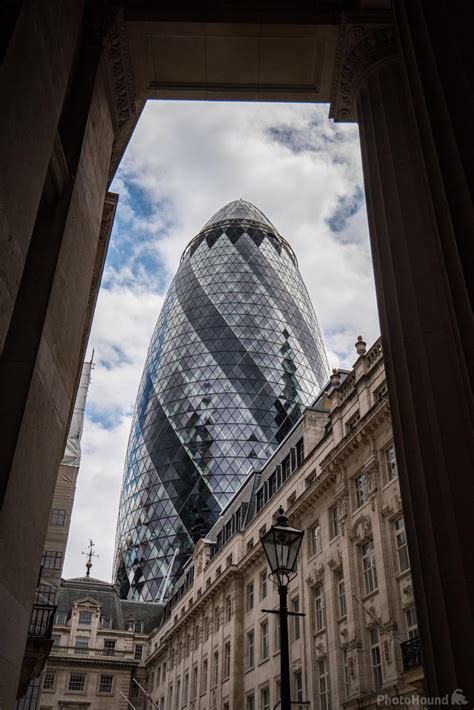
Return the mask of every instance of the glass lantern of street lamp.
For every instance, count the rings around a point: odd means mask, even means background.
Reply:
[[[295,570],[298,553],[301,545],[304,533],[302,531],[289,527],[287,518],[282,507],[279,507],[276,523],[260,539],[271,570],[271,574],[279,586],[285,586],[294,578],[296,574]]]

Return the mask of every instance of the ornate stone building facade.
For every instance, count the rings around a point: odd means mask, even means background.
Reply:
[[[241,487],[205,540],[198,541],[192,561],[165,609],[160,627],[151,636],[146,669],[148,690],[160,710],[182,708],[193,710],[271,710],[279,702],[279,646],[278,617],[266,611],[278,608],[278,594],[269,578],[259,536],[269,527],[280,504],[288,512],[290,524],[305,531],[297,578],[289,585],[290,609],[306,615],[290,619],[290,657],[293,687],[292,698],[314,709],[376,707],[379,695],[415,697],[422,691],[423,675],[417,625],[381,345],[379,340],[368,350],[360,337],[356,345],[358,356],[352,371],[334,370],[329,383],[260,472],[256,470]]]
[[[157,624],[162,610],[159,605],[151,603],[139,603],[120,600],[114,585],[87,576],[63,581],[59,594],[57,615],[53,635],[54,643],[42,681],[40,707],[44,710],[76,710],[87,708],[91,710],[126,709],[131,701],[137,710],[142,710],[144,702],[134,678],[142,685],[145,679],[145,660],[147,656],[150,633]]]

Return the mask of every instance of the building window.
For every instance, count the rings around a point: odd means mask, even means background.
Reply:
[[[372,672],[373,678],[374,690],[378,690],[382,685],[383,681],[382,672],[382,665],[379,635],[379,630],[376,626],[369,629],[370,648]]]
[[[345,698],[347,698],[349,694],[349,682],[348,659],[348,653],[345,647],[342,651],[343,672],[344,690]]]
[[[296,446],[297,460],[297,464],[300,465],[304,460],[304,440],[300,439]]]
[[[417,619],[416,610],[414,606],[405,609],[405,620],[407,632],[408,639],[412,639],[418,637],[418,624]]]
[[[255,633],[253,629],[247,632],[247,669],[253,668],[255,663]]]
[[[343,570],[344,569],[340,568],[335,571],[335,584],[337,603],[337,612],[339,618],[345,617],[347,613],[346,603],[345,588],[344,575]]]
[[[368,475],[363,472],[355,477],[354,482],[355,500],[356,508],[360,507],[367,501],[369,496],[368,483],[369,482]]]
[[[69,677],[68,686],[68,690],[75,692],[84,692],[85,688],[85,684],[86,676],[84,673],[70,673]]]
[[[410,565],[407,544],[404,521],[403,516],[394,521],[395,535],[398,559],[399,570],[401,574],[411,568]]]
[[[291,455],[289,455],[283,460],[282,465],[282,481],[286,481],[289,476],[290,476],[291,472]]]
[[[296,702],[303,702],[303,693],[302,672],[298,671],[294,673],[294,694]]]
[[[269,498],[271,497],[276,493],[277,489],[277,476],[275,471],[269,478],[268,481],[268,488]]]
[[[331,540],[338,536],[340,531],[339,526],[337,510],[337,505],[329,509],[329,524],[330,538]]]
[[[270,710],[270,691],[269,687],[266,687],[261,689],[260,694],[260,710]]]
[[[207,691],[207,687],[208,667],[208,660],[204,659],[202,663],[201,682],[201,692],[203,693]]]
[[[300,636],[300,617],[296,615],[291,617],[292,619],[292,637],[293,641],[299,640]],[[298,614],[300,610],[299,607],[299,597],[296,597],[291,600],[291,609],[293,613]]]
[[[232,601],[230,597],[226,597],[225,608],[225,618],[226,622],[230,622],[232,615]]]
[[[387,479],[389,481],[391,481],[398,477],[398,471],[396,458],[395,453],[395,449],[392,443],[384,452],[385,458],[385,467]]]
[[[219,655],[218,651],[215,651],[213,655],[213,686],[216,686],[218,684],[219,674]]]
[[[264,488],[262,488],[257,491],[256,496],[256,506],[257,512],[263,507],[264,503]]]
[[[113,680],[113,675],[102,675],[101,673],[100,678],[99,689],[99,693],[108,694],[112,694]]]
[[[80,611],[79,614],[78,622],[78,626],[83,627],[90,627],[92,622],[92,612],[88,611]]]
[[[280,618],[279,614],[275,614],[275,652],[279,652],[281,649],[281,627]]]
[[[77,654],[84,653],[82,654],[87,654],[88,644],[89,646],[89,637],[77,636],[75,639],[75,653]]]
[[[374,398],[375,402],[376,403],[380,401],[385,398],[385,397],[388,393],[387,385],[385,381],[375,390],[374,394]]]
[[[113,655],[114,651],[116,647],[116,640],[114,639],[106,639],[108,638],[104,639],[104,649],[110,653],[105,654],[108,655]]]
[[[360,414],[358,410],[347,422],[346,425],[346,432],[349,433],[355,430],[360,420]]]
[[[264,571],[260,573],[259,578],[259,580],[260,600],[263,600],[267,595],[267,570],[265,569]]]
[[[375,558],[375,553],[373,539],[360,546],[361,553],[363,577],[364,581],[364,591],[366,595],[369,594],[378,588]]]
[[[59,634],[52,634],[53,646],[60,646],[61,644],[61,635]]]
[[[50,516],[50,525],[57,526],[64,526],[66,523],[67,513],[66,509],[52,508]]]
[[[54,690],[55,684],[55,672],[53,671],[46,671],[43,678],[43,690]]]
[[[143,644],[135,644],[134,655],[135,660],[142,660],[143,654]]]
[[[180,697],[181,693],[181,681],[179,678],[176,683],[175,705],[175,710],[179,710],[181,699]]]
[[[197,665],[193,667],[192,672],[191,694],[191,699],[195,699],[197,694],[198,682],[198,667]]]
[[[246,696],[246,710],[256,710],[255,707],[255,698],[254,694],[253,694]]]
[[[67,617],[67,616],[66,612],[57,612],[55,619],[55,624],[58,625],[66,625]]]
[[[260,624],[260,656],[261,660],[266,660],[269,656],[269,630],[268,621],[265,621]]]
[[[186,672],[184,676],[183,688],[182,695],[182,705],[183,705],[187,704],[188,700],[189,688],[189,673]]]
[[[310,551],[311,555],[314,555],[320,553],[322,549],[321,538],[321,530],[319,521],[317,521],[310,530]]]
[[[325,611],[324,592],[322,583],[318,583],[314,588],[315,621],[315,627],[318,632],[325,628]]]
[[[111,629],[113,628],[112,618],[108,617],[101,617],[101,624],[102,628]]]
[[[319,702],[319,706],[320,710],[330,710],[331,706],[330,697],[330,686],[327,660],[318,661],[318,680]]]
[[[50,550],[44,550],[42,558],[42,566],[46,569],[50,569],[59,570],[62,568],[63,558],[63,552]]]
[[[226,642],[224,648],[224,677],[225,679],[230,677],[231,663],[231,646],[230,642]]]
[[[144,629],[144,625],[143,621],[137,620],[138,621],[134,621],[134,632],[137,633],[143,633]]]
[[[249,582],[251,583],[247,584],[246,591],[246,610],[249,611],[253,609],[254,603],[254,582]]]

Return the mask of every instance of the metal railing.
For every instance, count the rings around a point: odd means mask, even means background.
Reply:
[[[48,604],[35,604],[32,611],[28,634],[29,637],[50,639],[52,636],[53,623],[56,610],[56,606]]]
[[[421,666],[423,661],[422,656],[421,638],[418,636],[400,644],[401,648],[404,672],[407,672]]]

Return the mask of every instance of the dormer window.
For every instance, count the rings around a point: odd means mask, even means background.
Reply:
[[[92,612],[90,611],[80,611],[79,614],[78,626],[84,627],[88,627],[91,626],[92,620]]]

